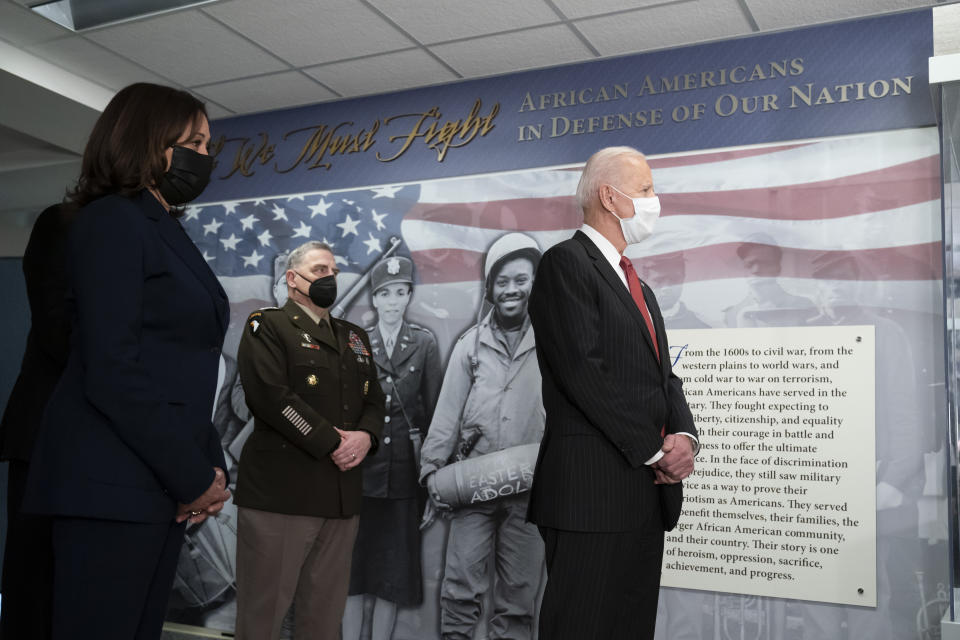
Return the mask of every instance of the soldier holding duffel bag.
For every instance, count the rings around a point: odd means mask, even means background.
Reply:
[[[490,245],[484,264],[485,300],[493,307],[458,340],[451,354],[436,410],[422,449],[420,480],[427,486],[432,508],[448,511],[450,522],[444,575],[441,588],[441,636],[445,639],[472,639],[481,614],[481,601],[493,578],[492,611],[488,612],[488,639],[532,638],[532,627],[543,564],[543,546],[536,527],[526,522],[528,478],[524,481],[524,462],[516,447],[539,443],[543,435],[544,413],[533,331],[527,313],[527,303],[540,253],[535,241],[522,233],[508,233]],[[453,505],[443,499],[455,493],[456,475],[445,467],[459,464],[460,478],[477,484]],[[488,566],[492,548],[495,567]]]

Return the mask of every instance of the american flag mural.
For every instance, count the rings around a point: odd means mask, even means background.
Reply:
[[[924,297],[940,279],[939,157],[935,129],[920,129],[756,148],[653,158],[650,163],[664,210],[651,239],[628,249],[628,256],[642,263],[645,258],[669,259],[682,253],[686,268],[667,275],[664,285],[686,284],[691,304],[708,316],[726,302],[718,297],[747,276],[736,250],[744,243],[759,238],[782,249],[781,279],[804,291],[824,253],[856,251],[865,279],[886,285],[875,290],[871,305],[928,310]],[[182,223],[226,287],[233,303],[254,298],[268,303],[274,256],[310,239],[330,243],[344,275],[341,292],[382,254],[393,236],[403,240],[400,252],[414,258],[418,282],[442,292],[478,283],[485,249],[505,231],[524,230],[545,249],[568,236],[582,223],[574,194],[579,175],[578,167],[525,171],[338,192],[310,193],[235,202],[208,203],[189,207]],[[432,309],[437,318],[458,317],[463,308]]]
[[[891,364],[878,352],[878,385],[897,382],[909,387],[903,410],[918,443],[903,484],[919,482],[913,520],[877,535],[889,543],[908,539],[912,570],[902,576],[878,559],[881,601],[876,611],[791,602],[774,606],[763,598],[665,592],[657,638],[840,637],[809,623],[814,617],[854,638],[900,637],[895,629],[915,628],[917,615],[929,605],[946,574],[935,559],[942,557],[946,531],[941,512],[942,492],[923,455],[937,450],[938,400],[942,391],[941,244],[939,146],[935,127],[649,158],[663,211],[651,239],[626,251],[659,296],[668,328],[803,324],[823,313],[823,284],[856,285],[845,305],[892,322],[914,365],[909,376],[880,369]],[[477,319],[484,253],[506,231],[524,231],[544,249],[570,236],[583,222],[574,195],[580,174],[579,165],[336,191],[296,193],[250,200],[200,203],[190,207],[181,222],[227,290],[233,316],[224,351],[226,365],[214,417],[228,452],[246,417],[236,405],[234,356],[247,313],[261,306],[278,304],[285,293],[273,285],[285,268],[274,259],[307,240],[323,240],[332,247],[342,274],[338,281],[341,298],[387,250],[413,258],[416,286],[408,315],[435,333],[444,363],[457,337]],[[177,588],[184,593],[182,609],[204,612],[186,620],[230,629],[231,530],[222,528],[215,535],[199,532],[193,537],[193,565],[183,562]],[[437,585],[426,565],[424,604],[419,612],[400,612],[394,638],[436,638]],[[345,317],[366,327],[374,319],[367,291],[344,306]],[[219,587],[204,585],[202,555],[219,553]],[[770,247],[777,265],[763,269],[750,261],[747,248]],[[437,564],[443,540],[425,536],[424,562]],[[220,552],[203,548],[203,535],[227,540]],[[856,265],[851,271],[823,267],[843,259]]]

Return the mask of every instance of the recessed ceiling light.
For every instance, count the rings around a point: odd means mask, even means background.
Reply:
[[[123,22],[209,3],[216,0],[55,0],[31,6],[32,11],[64,27],[77,32],[97,27]]]

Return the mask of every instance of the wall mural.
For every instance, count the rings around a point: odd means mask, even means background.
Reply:
[[[204,203],[190,207],[182,222],[228,291],[232,312],[214,417],[228,461],[235,467],[252,423],[236,373],[235,353],[248,313],[285,302],[285,253],[308,239],[328,242],[341,269],[339,298],[333,312],[376,332],[380,322],[404,322],[396,345],[374,344],[384,390],[403,403],[430,401],[424,415],[406,416],[420,434],[396,428],[389,447],[402,448],[410,486],[393,527],[422,552],[420,567],[379,560],[382,571],[414,578],[399,592],[358,595],[348,603],[344,638],[438,639],[442,624],[483,638],[519,628],[512,637],[536,637],[536,606],[545,576],[537,531],[522,520],[542,419],[532,329],[500,359],[484,336],[496,314],[525,313],[527,288],[502,292],[485,286],[485,257],[507,248],[548,248],[581,226],[574,196],[579,165]],[[877,609],[699,591],[693,574],[683,589],[662,589],[657,638],[876,638],[934,637],[947,583],[943,473],[937,466],[943,401],[939,150],[935,128],[925,128],[655,157],[649,159],[664,211],[652,238],[627,252],[657,295],[668,329],[872,324],[876,327],[878,605]],[[236,510],[229,504],[220,516],[188,529],[171,605],[171,620],[226,630],[233,629]],[[452,510],[426,514],[413,476],[419,463],[440,467]],[[409,296],[371,297],[370,274],[376,264],[393,271],[406,268],[411,259],[413,286]],[[486,569],[458,592],[452,582],[468,549]],[[491,401],[515,402],[496,434],[489,433]],[[397,607],[393,629],[377,628],[375,611]],[[362,554],[377,554],[377,537],[362,534]],[[376,582],[377,564],[364,561],[367,582]],[[512,383],[520,394],[515,401],[498,393]]]

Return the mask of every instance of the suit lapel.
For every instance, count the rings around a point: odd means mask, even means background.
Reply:
[[[293,301],[288,299],[283,308],[284,312],[290,317],[294,325],[311,338],[305,342],[310,342],[314,341],[320,344],[324,344],[338,351],[340,350],[339,346],[336,340],[326,328],[314,322],[310,316]]]
[[[339,320],[331,316],[331,326],[333,327],[335,338],[335,348],[342,352],[350,348],[350,342],[349,338],[350,330],[348,326],[344,324]]]
[[[574,238],[583,245],[594,266],[623,305],[639,326],[641,333],[652,355],[656,356],[652,338],[640,311],[627,288],[599,249],[588,236],[580,231],[576,231]],[[647,300],[648,287],[643,284],[644,299]],[[647,305],[651,309],[649,301]]]
[[[183,229],[178,221],[168,214],[145,189],[141,194],[141,198],[145,201],[147,215],[156,222],[160,236],[168,246],[190,270],[207,290],[212,299],[221,329],[225,331],[229,318],[229,306],[225,292],[216,277],[195,245]]]
[[[667,338],[664,320],[660,312],[658,304],[652,291],[647,284],[641,281],[645,300],[657,335],[657,340],[660,357],[660,365],[661,371],[665,379],[668,373],[670,361],[669,350],[669,344]]]

